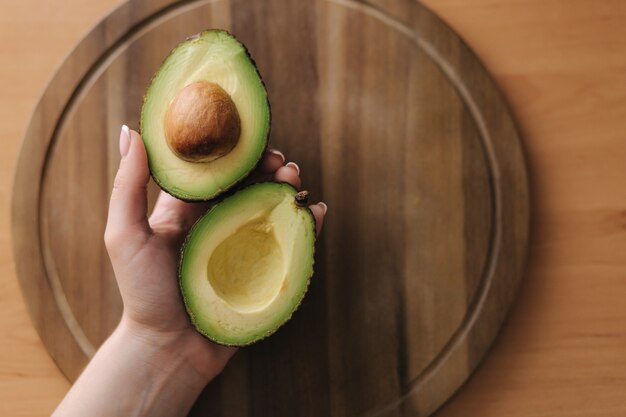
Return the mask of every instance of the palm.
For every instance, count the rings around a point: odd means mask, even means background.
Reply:
[[[164,234],[156,230],[149,240],[123,268],[132,271],[136,271],[131,279],[124,281],[118,280],[124,301],[125,313],[128,317],[137,322],[155,329],[167,331],[177,331],[189,327],[183,305],[180,300],[177,277],[177,248],[181,239],[172,233]],[[181,229],[177,235],[184,236],[185,231]]]

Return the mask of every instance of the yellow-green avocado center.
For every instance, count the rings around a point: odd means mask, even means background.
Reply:
[[[208,264],[208,279],[217,296],[230,305],[234,309],[242,312],[258,310],[268,305],[278,294],[284,279],[284,260],[283,253],[273,227],[267,219],[260,218],[247,223],[217,246],[211,255]]]
[[[296,196],[296,190],[287,183],[259,183],[247,187],[224,199],[198,220],[188,235],[182,250],[180,266],[180,286],[187,310],[193,323],[199,332],[215,342],[230,345],[247,345],[263,338],[272,333],[289,319],[303,297],[313,270],[315,234],[315,221],[311,212]]]

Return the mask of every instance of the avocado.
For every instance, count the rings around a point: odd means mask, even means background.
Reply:
[[[225,198],[199,219],[189,233],[182,248],[179,269],[179,283],[188,314],[197,330],[210,340],[224,345],[241,346],[253,343],[271,334],[288,320],[301,302],[313,272],[315,235],[315,219],[307,206],[308,192],[297,192],[290,184],[266,182],[250,185]]]
[[[152,177],[161,188],[175,197],[188,201],[204,201],[213,199],[243,180],[259,162],[267,146],[270,127],[270,109],[266,89],[255,65],[244,45],[225,30],[207,30],[189,38],[174,48],[156,73],[145,95],[141,115],[141,131],[147,154]]]

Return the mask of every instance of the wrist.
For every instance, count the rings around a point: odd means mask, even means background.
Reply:
[[[99,349],[56,411],[55,416],[95,416],[128,415],[162,417],[185,416],[198,396],[215,372],[202,352],[201,346],[193,336],[194,331],[167,332],[155,331],[132,321],[125,317],[107,340]]]
[[[142,360],[157,373],[165,377],[177,376],[176,378],[184,379],[185,383],[202,388],[222,370],[224,361],[216,357],[215,348],[221,349],[206,340],[191,328],[186,328],[175,330],[160,330],[152,329],[134,321],[124,315],[121,320],[112,337],[118,336],[126,346],[131,346],[142,355]]]

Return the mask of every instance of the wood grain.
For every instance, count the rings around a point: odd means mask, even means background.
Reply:
[[[60,369],[73,380],[119,321],[121,301],[102,241],[109,195],[118,161],[115,136],[123,121],[135,126],[143,92],[166,53],[180,40],[207,27],[230,28],[250,49],[265,79],[273,109],[273,144],[300,164],[307,188],[334,207],[318,249],[316,282],[300,313],[277,336],[239,353],[239,364],[208,387],[191,414],[233,415],[233,410],[222,406],[221,397],[249,405],[240,415],[404,415],[425,416],[433,412],[467,379],[493,341],[521,282],[528,237],[528,215],[526,174],[517,131],[500,93],[473,54],[448,27],[420,4],[401,0],[402,16],[365,3],[341,0],[298,3],[276,0],[254,4],[223,1],[200,0],[188,2],[130,2],[120,7],[84,38],[55,75],[32,117],[16,171],[13,205],[13,236],[18,272],[37,329]],[[270,17],[278,23],[269,27],[262,24]]]
[[[621,382],[626,376],[624,357],[626,308],[623,303],[625,238],[622,223],[625,201],[623,163],[626,153],[622,139],[626,113],[623,78],[626,17],[623,1],[556,0],[549,3],[537,0],[502,1],[480,0],[468,4],[457,0],[426,1],[468,41],[493,73],[512,104],[523,133],[532,173],[534,224],[530,267],[517,305],[490,355],[467,385],[437,414],[444,416],[487,415],[620,416],[626,413]],[[31,327],[19,293],[13,269],[8,231],[8,204],[18,146],[29,113],[51,72],[76,40],[116,2],[71,0],[61,5],[28,1],[4,3],[0,7],[3,99],[0,114],[0,131],[5,139],[0,157],[1,266],[0,327],[4,342],[0,346],[0,414],[23,416],[49,414],[68,386],[54,366]],[[246,406],[222,398],[221,407],[243,413]],[[36,51],[31,48],[34,29],[47,35],[38,38]]]

